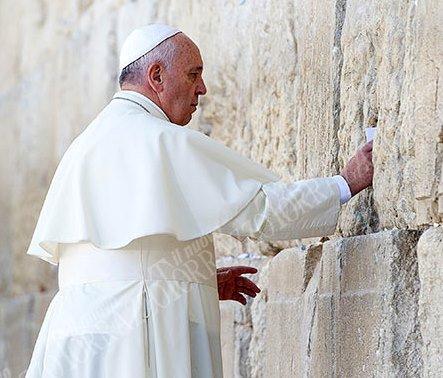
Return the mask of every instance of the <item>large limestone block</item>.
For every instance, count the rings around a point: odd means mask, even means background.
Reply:
[[[423,339],[423,377],[439,377],[443,376],[443,273],[443,227],[430,228],[424,233],[419,240],[417,249],[420,284],[419,311],[420,328]]]
[[[280,252],[272,261],[270,265],[267,312],[266,345],[267,377],[316,376],[416,376],[421,374],[422,365],[421,354],[421,339],[418,320],[418,302],[419,286],[416,250],[419,232],[394,230],[387,232],[326,242],[322,249],[303,251],[292,249]]]
[[[295,148],[297,152],[295,164],[295,179],[302,179],[332,175],[338,173],[338,165],[337,156],[340,148],[337,133],[339,124],[340,76],[340,37],[344,14],[342,1],[309,1],[305,2],[296,2],[293,33],[297,51],[296,61],[287,63],[296,65],[295,90],[294,96],[296,103],[288,102],[287,106],[295,106],[296,118]]]
[[[64,50],[68,56],[65,62],[68,62],[73,50],[77,52],[77,56],[71,63],[78,62],[73,80],[81,81],[82,96],[78,107],[79,115],[90,122],[109,101],[117,88],[118,70],[117,24],[118,16],[118,10],[115,6],[114,1],[109,0],[105,2],[96,2],[83,14],[73,35],[68,41],[78,48]],[[69,98],[66,98],[65,103],[69,103]]]
[[[441,84],[443,77],[443,26],[443,2],[436,0],[419,1],[415,10],[415,20],[411,37],[412,42],[406,53],[411,56],[406,65],[405,95],[404,108],[406,133],[414,142],[414,156],[410,158],[411,170],[415,173],[413,183],[414,199],[416,217],[414,225],[430,224],[434,222],[443,223],[443,92]],[[438,206],[438,194],[441,198]],[[411,143],[407,143],[406,147],[410,147]]]
[[[55,63],[60,52],[60,48],[77,32],[83,16],[91,11],[95,7],[91,7],[92,0],[53,1],[47,0],[32,2],[21,0],[13,2],[9,1],[2,2],[5,6],[1,13],[5,20],[2,24],[14,29],[16,39],[10,39],[8,34],[1,34],[2,42],[10,43],[14,41],[18,42],[11,49],[13,55],[12,63],[19,74],[18,80],[32,76],[39,66],[49,61]],[[103,9],[107,9],[109,14],[114,0],[105,0],[96,3]],[[101,24],[107,20],[100,19]]]
[[[267,322],[266,313],[266,307],[268,295],[268,286],[269,264],[271,259],[267,258],[257,267],[259,270],[259,275],[255,281],[257,285],[261,290],[252,301],[250,310],[251,312],[251,321],[253,329],[250,340],[249,351],[250,372],[251,377],[264,377],[266,368],[265,364],[266,358],[266,326]]]
[[[421,356],[421,338],[418,321],[418,301],[419,285],[416,249],[419,233],[414,231],[398,231],[394,230],[365,236],[348,238],[324,244],[323,257],[329,255],[330,262],[334,261],[333,288],[334,307],[331,314],[334,320],[335,357],[336,361],[335,370],[338,376],[346,375],[357,376],[371,375],[382,376],[416,376],[420,374],[422,365]]]
[[[442,77],[443,48],[441,15],[443,10],[441,1],[402,2],[382,0],[364,2],[354,0],[346,2],[344,23],[341,35],[341,47],[342,61],[340,87],[340,127],[338,134],[340,145],[339,161],[341,166],[347,161],[357,147],[364,142],[364,127],[377,126],[378,131],[374,143],[374,162],[375,166],[374,191],[366,191],[350,201],[341,217],[340,228],[345,235],[368,233],[385,228],[411,228],[442,221],[437,204],[438,188],[442,166],[442,103],[441,88],[438,84]]]
[[[321,246],[306,250],[299,248],[288,249],[279,253],[271,262],[268,280],[268,299],[266,317],[267,322],[265,344],[266,342],[266,377],[284,377],[305,376],[309,374],[312,345],[312,335],[316,324],[318,300],[318,283],[320,271],[318,262],[321,255]]]

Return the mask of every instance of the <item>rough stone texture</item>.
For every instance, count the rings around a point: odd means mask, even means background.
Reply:
[[[267,310],[267,320],[272,319],[266,326],[266,377],[313,376],[420,376],[422,368],[421,349],[421,337],[418,320],[418,299],[419,283],[416,254],[416,244],[420,233],[413,231],[390,231],[371,235],[354,237],[324,243],[320,260],[319,247],[307,250],[293,249],[284,250],[273,259],[270,265]]]
[[[441,16],[443,12],[442,3],[438,1],[373,1],[367,2],[347,1],[341,40],[343,63],[341,70],[341,93],[340,128],[339,135],[342,163],[347,159],[355,146],[362,141],[362,134],[352,132],[358,124],[360,128],[377,125],[378,135],[374,142],[374,156],[375,168],[374,191],[352,200],[342,218],[342,228],[347,235],[381,227],[414,228],[421,225],[441,221],[437,208],[437,190],[442,164],[442,115],[441,111],[442,101],[440,81],[443,52]],[[372,193],[375,206],[366,206],[372,204]],[[351,218],[359,220],[352,224]]]
[[[266,298],[254,299],[244,315],[223,304],[225,368],[234,375],[266,376],[265,361],[272,361],[273,350],[266,351],[262,335],[269,324],[283,338],[270,340],[279,348],[289,348],[285,358],[279,357],[281,370],[323,376],[328,369],[347,376],[387,374],[380,366],[382,360],[388,372],[422,374],[419,356],[423,355],[423,375],[439,375],[435,360],[442,346],[433,337],[441,327],[438,322],[441,311],[428,308],[437,294],[438,271],[428,268],[430,264],[443,264],[441,250],[433,230],[420,242],[420,281],[422,286],[420,318],[424,331],[423,353],[416,352],[421,344],[415,318],[405,317],[404,302],[415,309],[419,291],[401,274],[416,267],[410,244],[401,242],[416,234],[397,231],[372,235],[364,239],[339,239],[389,229],[425,229],[442,222],[443,213],[442,28],[443,2],[436,0],[370,0],[280,1],[222,0],[154,1],[94,0],[48,1],[4,0],[0,2],[1,46],[9,53],[0,55],[0,120],[2,135],[0,146],[0,313],[25,315],[29,296],[43,297],[56,288],[56,268],[24,254],[56,166],[72,139],[92,120],[117,89],[117,55],[122,42],[132,28],[153,21],[169,22],[182,28],[200,47],[205,63],[205,78],[208,90],[190,127],[199,129],[249,157],[280,173],[285,181],[337,174],[364,139],[364,127],[377,126],[379,132],[374,142],[375,179],[373,189],[362,192],[343,207],[336,233],[326,245],[321,261],[303,259],[304,247],[318,240],[260,243],[248,240],[241,243],[227,236],[216,236],[217,256],[249,257],[254,253],[272,257],[284,249],[297,250],[302,277],[269,278],[270,288],[301,282],[305,290],[302,294],[287,290],[278,294],[307,327],[312,323],[311,344],[306,344],[306,331],[296,328],[298,323],[283,323],[287,313],[265,309]],[[6,346],[13,336],[0,335],[0,357],[15,360],[7,363],[18,373],[31,348],[29,343],[4,357]],[[382,262],[380,266],[358,259],[352,243],[363,243],[366,259],[372,263],[377,255]],[[392,285],[382,301],[376,289],[379,277]],[[13,331],[19,340],[31,340],[18,322]],[[344,275],[337,279],[337,260],[351,265]],[[350,361],[349,344],[358,346],[359,354]],[[380,343],[380,354],[374,357],[374,340]],[[385,303],[394,303],[391,314],[386,312]],[[434,254],[426,247],[434,243],[438,248]],[[397,294],[404,290],[413,294],[405,298]],[[287,250],[275,259],[289,258]],[[284,331],[294,329],[294,338]],[[345,296],[336,286],[347,289]],[[380,239],[387,240],[383,250]]]
[[[425,377],[443,377],[443,270],[442,258],[443,250],[443,227],[440,226],[426,231],[419,240],[417,248],[418,258],[418,265],[420,277],[419,315],[422,338],[423,338],[423,371]]]

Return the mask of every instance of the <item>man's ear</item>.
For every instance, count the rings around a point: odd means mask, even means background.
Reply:
[[[153,64],[148,68],[147,77],[148,82],[152,89],[157,93],[159,93],[163,91],[163,75],[164,71],[162,66],[159,64]]]

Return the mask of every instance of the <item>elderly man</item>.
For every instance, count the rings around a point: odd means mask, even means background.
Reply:
[[[331,234],[335,229],[341,204],[372,183],[371,144],[364,145],[338,176],[283,183],[276,174],[201,133],[183,126],[189,122],[206,88],[202,77],[203,65],[198,48],[185,34],[170,26],[155,24],[134,30],[124,42],[120,56],[120,90],[100,113],[70,145],[57,168],[46,197],[28,252],[58,266],[59,290],[50,304],[38,337],[26,377],[95,377],[222,377],[219,300],[233,300],[246,304],[245,295],[253,297],[261,290],[242,274],[257,272],[254,268],[243,266],[216,269],[212,233],[220,232],[243,238],[248,236],[263,240],[285,240]]]

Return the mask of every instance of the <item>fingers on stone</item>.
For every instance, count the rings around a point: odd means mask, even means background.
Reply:
[[[234,293],[233,298],[235,300],[243,304],[246,304],[246,298],[242,295],[239,293]]]
[[[232,268],[233,272],[237,275],[249,273],[254,274],[252,273],[257,273],[258,270],[256,268],[248,266],[235,266],[233,267]]]
[[[258,293],[262,290],[256,286],[256,284],[250,280],[244,277],[237,277],[236,282],[237,286],[239,287],[246,288],[250,290],[254,291]]]

